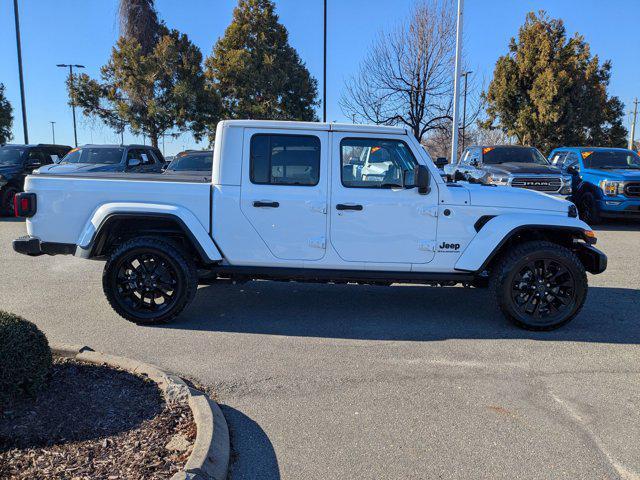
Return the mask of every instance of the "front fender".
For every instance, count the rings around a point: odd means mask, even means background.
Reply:
[[[90,252],[97,233],[109,218],[116,216],[133,216],[137,215],[144,216],[155,215],[175,218],[185,228],[187,233],[196,244],[200,252],[208,260],[212,262],[220,261],[222,257],[207,231],[192,212],[185,208],[171,205],[143,203],[110,203],[102,205],[96,209],[89,220],[85,225],[76,243],[86,254]]]
[[[487,222],[472,240],[454,266],[456,270],[475,272],[480,270],[509,237],[521,229],[525,228],[564,229],[580,233],[591,228],[586,223],[576,218],[559,215],[533,214],[519,213],[498,215]]]

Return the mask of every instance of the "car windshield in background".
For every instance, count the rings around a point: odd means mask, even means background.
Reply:
[[[596,150],[592,151],[583,151],[582,154],[583,160],[586,168],[605,169],[640,169],[640,156],[636,153],[629,150]]]
[[[73,150],[62,159],[61,163],[101,164],[120,164],[124,152],[124,148],[80,148],[82,149]]]
[[[509,147],[485,147],[483,150],[483,164],[490,164],[515,163],[532,163],[544,165],[549,165],[549,163],[545,157],[535,148]]]
[[[18,165],[20,162],[25,149],[16,148],[10,147],[4,147],[0,149],[0,165]]]
[[[174,159],[166,170],[172,171],[212,171],[213,153],[199,153],[197,154],[188,154]]]

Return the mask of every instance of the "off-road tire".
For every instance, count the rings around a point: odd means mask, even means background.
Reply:
[[[4,191],[1,192],[0,199],[0,216],[13,216],[14,212],[13,197],[20,191],[14,187],[6,187]]]
[[[490,279],[490,291],[496,300],[498,307],[505,317],[519,327],[527,330],[542,331],[554,330],[570,322],[581,311],[587,296],[588,285],[585,268],[577,256],[570,250],[558,244],[546,241],[532,241],[515,246],[503,254],[496,263]],[[550,259],[555,264],[560,264],[570,273],[574,285],[572,300],[562,315],[550,320],[551,323],[544,323],[536,322],[531,315],[526,315],[519,311],[516,302],[513,298],[513,284],[517,274],[531,262]]]
[[[601,223],[602,219],[599,213],[597,203],[595,198],[592,193],[586,191],[579,199],[578,205],[577,205],[579,213],[580,219],[581,219],[590,225],[595,225]]]
[[[157,237],[139,237],[127,241],[119,246],[110,256],[105,265],[102,278],[103,284],[103,290],[112,308],[122,317],[137,324],[146,325],[168,323],[181,313],[193,299],[197,290],[197,270],[193,261],[185,251],[173,242]],[[143,314],[132,311],[131,305],[127,306],[126,298],[120,291],[117,282],[118,271],[122,268],[122,263],[135,254],[146,255],[155,255],[164,262],[168,264],[170,270],[175,276],[175,286],[176,298],[172,300],[173,304],[164,311],[155,314],[151,312]]]

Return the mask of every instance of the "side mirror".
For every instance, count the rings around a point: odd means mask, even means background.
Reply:
[[[128,160],[128,165],[127,165],[129,168],[134,167],[140,166],[142,162],[140,161],[142,160],[135,158],[131,158],[133,159]]]
[[[436,167],[440,168],[444,168],[448,163],[448,161],[446,157],[437,157],[434,163],[435,163]]]
[[[578,164],[574,164],[567,167],[566,171],[571,174],[575,174],[579,173],[580,169]]]
[[[415,183],[418,188],[418,193],[422,195],[428,194],[430,190],[430,175],[429,171],[427,167],[423,165],[419,165],[414,168]]]

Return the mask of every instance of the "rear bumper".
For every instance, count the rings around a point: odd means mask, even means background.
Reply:
[[[76,245],[72,244],[48,242],[43,242],[37,237],[26,236],[13,240],[13,249],[18,253],[30,256],[49,255],[65,255],[74,254],[76,250]]]
[[[591,245],[580,243],[578,243],[576,253],[588,272],[595,274],[603,273],[607,267],[607,256],[601,251]]]

